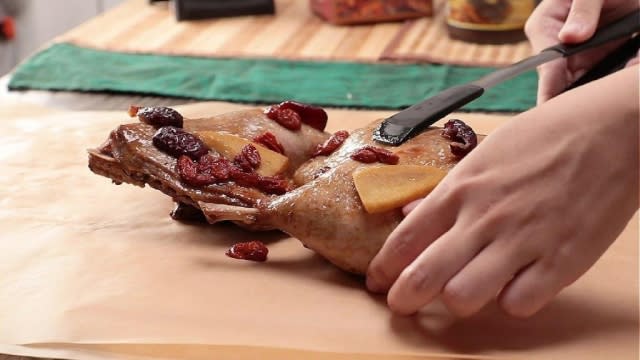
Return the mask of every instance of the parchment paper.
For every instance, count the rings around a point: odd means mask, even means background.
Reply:
[[[23,107],[3,107],[0,111],[0,286],[0,352],[72,359],[102,359],[121,358],[144,359],[432,359],[442,357],[601,359],[635,359],[638,355],[638,230],[637,215],[620,238],[582,279],[567,289],[552,305],[530,320],[508,319],[493,305],[471,319],[455,320],[437,303],[413,317],[392,317],[382,298],[368,294],[361,279],[343,273],[300,245],[297,241],[277,232],[250,233],[229,225],[188,225],[170,220],[171,200],[157,191],[125,185],[116,186],[88,170],[85,149],[100,144],[115,125],[132,121],[123,113],[31,113]],[[227,258],[223,253],[232,243],[250,239],[267,241],[270,251],[267,263],[254,263]],[[329,131],[359,126],[386,113],[331,111]],[[180,108],[186,116],[205,116],[238,108],[237,104],[209,103]],[[478,132],[488,132],[507,117],[461,114]]]

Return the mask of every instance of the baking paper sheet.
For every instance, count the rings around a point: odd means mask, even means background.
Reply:
[[[189,225],[170,220],[171,200],[156,190],[125,185],[117,186],[88,170],[86,148],[100,144],[115,125],[132,121],[123,113],[32,113],[22,105],[0,109],[0,204],[0,352],[71,359],[174,359],[433,359],[444,357],[563,359],[634,359],[638,357],[638,229],[636,216],[620,238],[584,277],[568,289],[549,307],[530,320],[509,319],[492,304],[477,316],[459,321],[451,317],[436,303],[414,317],[394,317],[385,306],[384,298],[367,293],[362,280],[342,272],[279,232],[251,233],[230,225]],[[266,264],[241,261],[225,257],[224,252],[234,242],[259,238],[268,244],[270,252]],[[329,130],[362,125],[386,113],[331,111]],[[180,109],[188,116],[204,116],[239,108],[235,105],[209,102]],[[480,132],[488,132],[507,117],[465,114],[460,116]]]

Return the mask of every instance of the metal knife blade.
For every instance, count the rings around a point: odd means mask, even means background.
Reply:
[[[470,83],[449,88],[384,120],[373,134],[373,140],[396,147],[450,113],[481,96],[485,90],[523,73],[534,69],[540,65],[559,58],[570,56],[583,51],[623,37],[629,36],[640,30],[640,8],[628,14],[616,21],[599,29],[590,39],[580,44],[574,45],[559,44],[546,49],[535,55],[504,68],[498,70]]]

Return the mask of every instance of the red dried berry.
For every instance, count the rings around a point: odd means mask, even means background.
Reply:
[[[450,149],[453,154],[458,157],[464,157],[477,146],[477,136],[473,129],[462,121],[457,119],[452,119],[445,124],[441,134],[446,138],[453,141],[450,145]]]
[[[335,133],[326,141],[322,144],[317,145],[316,149],[312,155],[314,157],[318,156],[323,155],[327,156],[333,153],[336,149],[340,147],[349,136],[349,132],[342,130]]]
[[[274,134],[270,132],[266,132],[262,134],[255,137],[253,141],[262,145],[271,150],[279,153],[284,155],[285,153],[284,148],[278,141]]]
[[[301,127],[302,121],[300,115],[292,109],[287,109],[281,108],[277,111],[276,120],[279,124],[288,129],[294,131],[298,131]]]
[[[177,167],[178,173],[182,181],[191,186],[200,187],[222,182],[228,181],[230,178],[229,170],[230,172],[231,164],[227,160],[221,157],[216,157],[210,154],[206,154],[200,158],[197,162],[184,155],[178,159]]]
[[[382,148],[371,146],[366,146],[359,149],[351,155],[351,159],[364,163],[371,163],[378,162],[391,165],[396,165],[399,161],[399,157],[394,153]]]
[[[242,169],[236,166],[234,166],[229,169],[230,178],[239,185],[247,187],[257,187],[259,175],[254,172],[246,172]]]
[[[378,161],[377,156],[375,152],[369,149],[365,148],[360,148],[362,149],[359,149],[351,155],[351,158],[359,162],[366,163],[374,163]]]
[[[198,137],[183,130],[172,126],[166,126],[159,129],[154,135],[152,141],[154,146],[166,153],[177,158],[182,155],[186,155],[195,160],[208,153],[209,149]]]
[[[398,164],[399,160],[399,156],[388,150],[382,148],[376,147],[371,147],[371,150],[375,152],[378,160],[378,162],[385,164],[391,165],[395,165]]]
[[[235,244],[224,253],[231,258],[253,261],[262,262],[267,261],[268,249],[265,244],[260,241],[252,241],[248,242],[244,242]]]
[[[269,194],[275,194],[280,195],[285,193],[290,190],[290,185],[287,180],[277,176],[271,177],[265,177],[253,172],[245,172],[236,167],[230,168],[230,176],[239,186],[252,187]]]
[[[140,121],[155,127],[172,126],[179,128],[183,128],[183,116],[174,109],[165,107],[146,107],[130,106],[129,111],[128,110],[130,116],[137,116]]]
[[[230,170],[233,166],[227,159],[221,156],[216,156],[208,154],[199,159],[198,164],[198,172],[206,176],[210,176],[215,178],[217,182],[222,182],[230,180]]]
[[[289,181],[283,178],[277,177],[268,177],[260,176],[258,183],[258,189],[266,193],[271,194],[281,195],[291,190],[291,187]]]
[[[289,109],[293,110],[300,115],[302,122],[320,131],[324,131],[326,127],[327,122],[328,118],[327,114],[324,109],[311,105],[289,100],[281,103],[278,106],[283,109]]]
[[[254,145],[248,144],[243,147],[241,151],[234,159],[234,163],[244,171],[247,172],[251,172],[259,167],[261,163],[261,158],[260,154]]]

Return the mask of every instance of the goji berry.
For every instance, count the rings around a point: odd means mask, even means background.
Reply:
[[[246,144],[242,149],[240,153],[234,159],[234,163],[241,168],[244,172],[250,172],[259,167],[261,163],[261,158],[260,154],[255,146],[251,144]]]
[[[249,242],[244,242],[235,244],[231,247],[225,252],[226,255],[232,258],[261,262],[267,261],[268,249],[265,244],[260,241],[251,241]]]
[[[342,130],[335,133],[327,140],[323,144],[319,144],[312,155],[314,157],[318,156],[323,155],[327,156],[333,153],[336,149],[340,147],[349,136],[349,132]]]
[[[271,150],[279,153],[284,155],[285,153],[284,147],[280,144],[274,134],[270,132],[266,132],[262,134],[255,137],[253,141],[262,145]]]
[[[391,165],[396,165],[399,161],[399,157],[394,153],[382,148],[371,146],[366,146],[359,149],[351,155],[351,159],[364,163],[371,163],[378,162]]]

